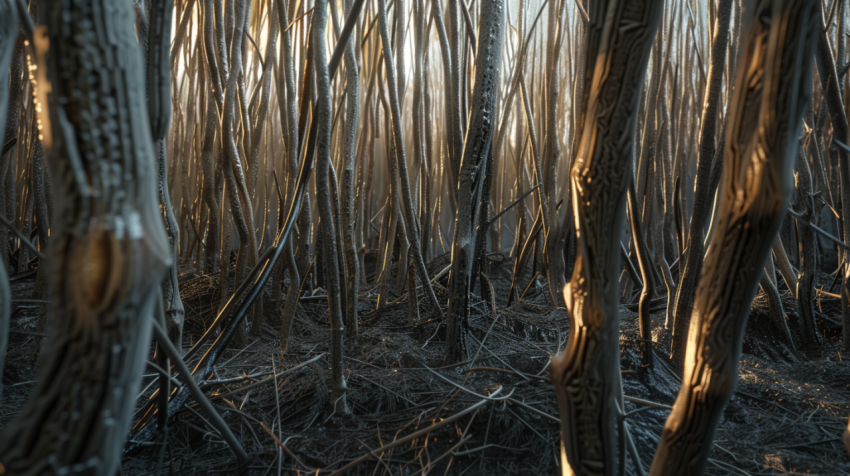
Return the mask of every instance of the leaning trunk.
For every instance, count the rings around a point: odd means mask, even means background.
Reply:
[[[699,475],[704,471],[712,446],[712,441],[725,407],[735,390],[744,332],[752,301],[767,258],[785,215],[793,187],[792,175],[803,113],[807,105],[819,9],[807,0],[763,1],[744,10],[737,63],[725,141],[725,166],[720,191],[715,236],[708,253],[698,287],[689,331],[682,387],[665,425],[651,471],[652,475]]]

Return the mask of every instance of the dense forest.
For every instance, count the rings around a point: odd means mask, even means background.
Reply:
[[[286,474],[445,475],[542,474],[620,476],[850,474],[850,311],[850,0],[0,0],[0,475]]]

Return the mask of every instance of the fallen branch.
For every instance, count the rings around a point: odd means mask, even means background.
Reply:
[[[484,405],[499,393],[500,393],[503,387],[499,387],[489,398],[484,399],[456,414],[433,424],[428,427],[413,433],[401,439],[392,442],[366,454],[350,462],[341,468],[332,472],[331,475],[340,474],[345,472],[365,461],[373,457],[373,454],[379,454],[397,446],[408,443],[415,439],[428,434],[437,429],[459,419]]]
[[[216,395],[211,396],[211,400],[215,400],[235,395],[243,392],[274,381],[276,375],[271,375],[255,383],[229,392],[224,394]],[[326,354],[323,353],[309,360],[295,366],[282,372],[277,374],[277,378],[294,372],[317,361]]]
[[[248,459],[248,455],[235,437],[230,429],[198,386],[180,354],[170,341],[167,334],[158,322],[153,320],[153,329],[155,337],[159,345],[171,360],[184,381],[187,388],[202,409],[210,419],[210,423],[220,434],[237,456],[244,460]]]

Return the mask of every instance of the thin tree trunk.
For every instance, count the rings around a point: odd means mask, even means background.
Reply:
[[[817,247],[813,229],[806,223],[815,219],[815,210],[813,197],[812,180],[808,162],[804,152],[800,146],[797,154],[795,170],[796,182],[795,204],[797,212],[802,214],[802,218],[797,218],[798,253],[800,258],[800,265],[797,292],[797,308],[800,326],[800,338],[802,347],[816,346],[822,342],[818,332],[814,312],[814,281],[816,269],[816,259]]]
[[[344,376],[343,359],[344,322],[341,305],[340,284],[341,273],[337,253],[337,242],[331,201],[329,180],[331,133],[331,106],[330,83],[325,42],[325,35],[327,28],[327,0],[316,0],[313,12],[311,30],[311,46],[314,56],[316,79],[318,130],[316,153],[316,190],[321,222],[322,250],[325,266],[327,271],[329,312],[331,325],[331,355],[332,377],[331,404],[334,412],[341,414],[349,413],[345,397],[347,388]]]
[[[684,364],[684,356],[690,319],[695,294],[699,280],[704,258],[704,229],[711,210],[712,197],[710,193],[711,169],[717,153],[716,140],[722,96],[723,76],[726,61],[733,0],[719,0],[714,25],[708,76],[701,119],[697,172],[693,211],[688,234],[687,254],[684,258],[684,266],[676,297],[676,308],[674,316],[672,352],[671,357],[674,367],[681,369]],[[683,263],[680,257],[680,269]]]
[[[360,83],[360,70],[355,49],[359,49],[359,34],[353,34],[354,39],[346,45],[344,57],[346,73],[347,91],[345,112],[346,116],[345,128],[343,134],[342,157],[343,155],[341,196],[341,214],[343,239],[342,246],[344,250],[346,265],[346,292],[345,327],[347,336],[358,335],[358,319],[357,310],[358,306],[360,265],[355,238],[355,226],[356,222],[355,207],[356,151],[359,119]],[[344,9],[346,16],[350,15],[353,0],[345,0]]]
[[[8,342],[11,314],[11,291],[6,262],[6,227],[0,225],[4,232],[0,234],[0,272],[0,376],[4,370],[6,346]],[[12,1],[6,0],[0,0],[0,71],[7,71],[13,63],[16,56],[22,56],[16,53],[17,38],[23,35],[18,35],[18,19]],[[0,87],[0,131],[5,131],[10,96],[15,97],[13,90]],[[0,193],[0,214],[6,215],[3,207],[3,197]],[[3,160],[0,154],[0,183],[2,183]],[[0,399],[3,391],[2,379],[0,379]],[[10,84],[10,88],[15,85],[14,79]]]
[[[490,153],[495,123],[495,115],[501,64],[501,54],[504,2],[499,0],[482,4],[478,49],[476,56],[476,74],[469,126],[469,130],[463,152],[463,158],[458,175],[457,208],[452,249],[451,271],[449,286],[449,309],[447,325],[446,348],[449,361],[456,362],[463,360],[465,352],[464,334],[469,312],[469,299],[473,261],[475,257],[475,216],[481,200],[490,200],[476,192],[483,181],[484,167]]]
[[[429,278],[421,250],[421,244],[418,224],[413,206],[402,129],[400,96],[397,89],[395,68],[393,62],[390,42],[385,0],[378,0],[378,6],[379,26],[382,42],[391,110],[392,130],[392,139],[394,144],[401,187],[399,191],[402,207],[404,213],[408,239],[413,247],[412,251],[418,276],[424,292],[436,313],[442,314],[441,310]]]

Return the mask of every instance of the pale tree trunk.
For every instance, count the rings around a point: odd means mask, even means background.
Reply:
[[[448,359],[454,363],[464,359],[464,334],[469,312],[469,298],[473,260],[475,256],[475,216],[481,200],[489,200],[489,197],[481,197],[477,192],[483,181],[484,167],[490,153],[496,117],[496,106],[500,74],[504,5],[501,0],[482,3],[478,47],[476,54],[476,75],[469,124],[469,130],[464,148],[458,177],[457,196],[457,208],[452,249],[451,271],[449,285],[449,309],[446,334]]]
[[[564,288],[564,296],[570,319],[570,333],[566,349],[552,360],[550,374],[559,404],[563,448],[572,471],[578,475],[614,475],[625,456],[617,435],[623,430],[619,416],[623,407],[618,345],[619,337],[618,275],[620,271],[620,233],[624,224],[627,188],[632,180],[633,147],[639,100],[651,48],[663,9],[663,1],[657,0],[620,2],[609,0],[588,3],[586,66],[583,124],[576,137],[580,141],[571,174],[571,191],[577,241],[577,256],[571,280]]]
[[[358,323],[357,312],[359,293],[359,283],[360,267],[355,239],[355,202],[356,154],[357,135],[359,119],[360,84],[358,60],[355,49],[360,47],[357,40],[361,36],[355,33],[353,41],[349,41],[346,47],[344,56],[347,82],[346,111],[343,145],[342,185],[341,183],[342,198],[341,208],[343,235],[344,239],[342,245],[344,250],[346,265],[346,296],[345,323],[347,335],[352,336],[358,334]],[[350,15],[353,0],[345,0],[344,9],[346,16]]]
[[[346,400],[347,387],[343,371],[343,350],[344,328],[340,290],[340,281],[341,275],[337,250],[337,242],[331,203],[329,179],[331,135],[331,109],[330,80],[327,62],[327,50],[325,44],[325,34],[327,29],[328,5],[327,0],[317,0],[314,7],[311,29],[311,48],[313,53],[316,76],[318,131],[316,146],[316,181],[317,199],[320,216],[320,228],[322,247],[320,251],[323,255],[328,285],[327,289],[331,327],[331,361],[332,369],[331,402],[334,412],[345,415],[349,412]]]
[[[817,4],[806,0],[763,0],[745,4],[733,91],[730,103],[725,142],[725,161],[714,239],[707,255],[697,291],[689,331],[682,386],[664,428],[651,470],[652,475],[699,475],[704,471],[715,434],[725,407],[735,390],[743,338],[751,303],[773,242],[777,235],[794,188],[792,173],[797,152],[802,116],[807,107],[819,18]]]
[[[171,256],[158,207],[153,145],[145,105],[142,58],[133,27],[135,14],[131,2],[94,0],[79,2],[52,0],[43,5],[48,35],[37,40],[40,60],[38,88],[45,149],[57,184],[57,207],[47,262],[50,267],[52,324],[36,383],[30,401],[18,417],[5,427],[0,438],[0,458],[9,474],[59,474],[84,471],[93,475],[111,476],[116,473],[149,348],[151,325],[157,289]],[[94,21],[104,26],[103,30],[90,28]]]

